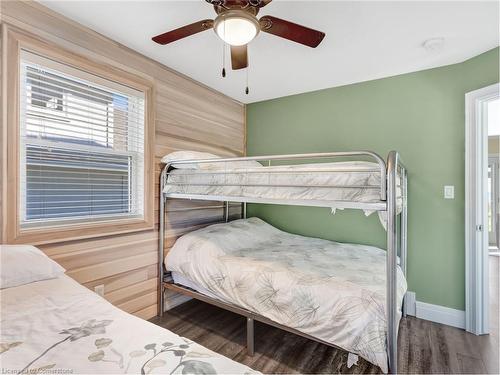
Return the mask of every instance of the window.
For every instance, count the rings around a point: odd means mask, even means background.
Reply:
[[[125,218],[144,218],[145,118],[145,93],[127,86],[49,59],[27,51],[22,51],[20,71],[20,123],[19,154],[20,158],[19,209],[21,228]]]

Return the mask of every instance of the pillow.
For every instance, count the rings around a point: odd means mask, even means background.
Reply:
[[[65,269],[57,263],[45,255],[42,251],[35,247],[30,245],[0,245],[0,289],[8,288],[22,285],[38,281],[56,278],[64,274]]]
[[[180,164],[174,167],[180,169],[193,169],[216,170],[220,170],[236,168],[258,168],[263,166],[259,162],[251,160],[249,161],[242,161],[210,163],[196,163]],[[192,160],[203,159],[220,159],[221,157],[210,153],[193,151],[176,151],[165,156],[161,160],[162,163],[170,163],[174,161]]]
[[[161,160],[161,162],[166,164],[175,161],[193,160],[200,159],[217,159],[221,157],[210,153],[193,151],[176,151],[171,153],[164,156]],[[181,169],[200,169],[201,164],[209,164],[207,163],[203,163],[199,164],[195,163],[191,163],[187,164],[181,164],[176,166],[176,168]]]

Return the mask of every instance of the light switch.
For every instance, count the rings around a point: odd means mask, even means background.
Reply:
[[[449,186],[444,186],[444,198],[447,199],[454,199],[454,186],[452,185],[447,185]]]

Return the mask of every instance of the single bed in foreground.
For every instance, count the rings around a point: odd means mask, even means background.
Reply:
[[[28,373],[47,373],[72,374],[123,373],[146,374],[151,373],[174,374],[239,374],[254,373],[251,369],[205,348],[172,332],[124,312],[120,310],[79,284],[68,276],[63,275],[53,279],[34,282],[1,290],[1,326],[0,371],[5,374]]]

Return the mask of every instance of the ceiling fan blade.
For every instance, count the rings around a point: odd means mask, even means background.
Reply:
[[[190,24],[176,29],[156,36],[151,39],[155,42],[164,45],[178,40],[195,34],[213,28],[213,20],[207,19],[201,21]]]
[[[320,44],[324,37],[325,33],[309,28],[284,20],[271,16],[264,16],[259,20],[261,27],[261,31],[263,31],[280,37],[299,43],[314,48]]]
[[[269,4],[272,0],[247,0],[248,5],[255,7],[261,8]]]
[[[259,5],[257,5],[261,8],[269,4],[272,0],[260,0]]]
[[[241,46],[231,46],[231,60],[232,68],[233,70],[237,70],[245,68],[248,66],[247,45],[243,45]]]

